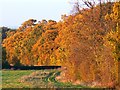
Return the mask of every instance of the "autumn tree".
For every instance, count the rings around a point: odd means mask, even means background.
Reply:
[[[103,17],[102,16],[104,23],[103,21],[104,26],[102,28],[101,26],[101,22],[99,19],[99,14],[94,14],[94,20],[93,17],[93,10],[94,8],[94,13],[100,13],[100,11],[99,6],[97,6],[91,9],[85,9],[82,11],[82,14],[70,15],[66,18],[63,21],[63,23],[60,29],[58,37],[56,39],[61,43],[58,43],[59,47],[57,52],[58,58],[59,59],[63,62],[62,66],[66,67],[68,69],[64,72],[62,72],[65,80],[70,82],[74,82],[78,81],[84,83],[90,83],[95,82],[99,85],[97,86],[105,86],[110,87],[114,86],[114,80],[116,77],[116,63],[114,60],[111,49],[107,46],[103,45],[105,44],[104,38],[109,31],[111,30],[105,29],[110,25],[105,22],[107,22],[104,18],[107,13],[105,10],[103,13]],[[112,25],[111,27],[108,28],[112,28]],[[111,69],[108,68],[112,67],[111,68]],[[111,82],[111,86],[110,84]]]
[[[37,22],[33,19],[29,19],[29,20],[24,22],[15,32],[8,32],[8,37],[4,40],[2,45],[6,49],[7,59],[10,64],[16,65],[21,64],[26,66],[35,65],[43,66],[54,65],[62,65],[60,66],[67,68],[61,72],[61,77],[68,82],[74,83],[79,82],[79,84],[88,85],[86,86],[107,87],[112,87],[116,84],[118,77],[117,70],[118,72],[117,65],[118,67],[117,61],[120,57],[119,49],[120,45],[119,40],[119,15],[119,6],[120,6],[119,2],[109,4],[108,2],[103,4],[101,0],[99,1],[101,2],[97,5],[94,4],[94,0],[92,2],[89,0],[81,0],[85,3],[84,4],[89,8],[79,9],[79,3],[76,3],[76,13],[69,15],[63,15],[61,21],[57,22],[53,20],[44,20]]]
[[[112,50],[114,57],[115,63],[116,61],[115,67],[116,65],[116,77],[115,75],[116,79],[115,79],[118,84],[119,79],[118,81],[119,75],[118,71],[119,73],[119,67],[120,53],[120,2],[116,2],[114,3],[113,12],[111,14],[107,14],[105,18],[106,18],[109,22],[110,20],[115,23],[114,29],[113,27],[111,30],[107,35],[105,39],[109,41],[106,41],[107,45],[109,45]]]
[[[32,50],[34,54],[34,59],[36,59],[38,65],[57,65],[57,63],[54,63],[57,61],[55,59],[53,60],[52,56],[55,49],[57,47],[54,41],[58,34],[56,23],[55,21],[51,20],[50,19],[44,27],[44,32],[43,32],[41,37],[39,37],[38,41],[37,41],[35,45],[34,43]]]

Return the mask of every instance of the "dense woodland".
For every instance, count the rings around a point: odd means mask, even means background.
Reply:
[[[103,3],[101,2],[97,5],[92,4],[94,3],[88,1],[84,2],[87,7],[88,8],[79,9],[79,2],[75,3],[74,8],[74,13],[70,15],[62,15],[62,17],[61,21],[57,22],[53,20],[46,20],[38,21],[33,19],[29,19],[29,20],[24,22],[17,30],[11,30],[7,31],[6,36],[2,43],[3,49],[3,64],[7,62],[10,64],[14,65],[33,66],[37,65],[40,66],[48,66],[53,65],[57,66],[58,65],[64,67],[64,69],[61,74],[61,82],[63,78],[65,82],[69,82],[81,84],[89,86],[89,85],[93,85],[99,87],[113,87],[117,85],[118,83],[118,64],[120,60],[120,2],[109,2]]]

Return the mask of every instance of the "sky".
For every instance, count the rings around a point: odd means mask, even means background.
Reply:
[[[25,21],[32,18],[33,19],[37,19],[35,20],[41,21],[43,19],[49,20],[50,19],[57,21],[59,21],[61,19],[61,15],[68,14],[66,15],[70,14],[70,11],[72,7],[70,3],[68,2],[71,0],[0,0],[0,27],[2,26],[6,26],[12,28],[17,28]]]

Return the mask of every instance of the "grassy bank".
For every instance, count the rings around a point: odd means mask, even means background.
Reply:
[[[60,71],[53,69],[55,70],[3,70],[2,73],[2,88],[85,88],[79,85],[73,85],[70,83],[63,83],[59,82],[56,80],[55,79],[56,76],[60,75]]]
[[[3,70],[2,73],[2,88],[20,88],[25,87],[26,88],[30,86],[30,84],[21,83],[19,80],[22,76],[27,75],[28,75],[34,72],[34,70]]]

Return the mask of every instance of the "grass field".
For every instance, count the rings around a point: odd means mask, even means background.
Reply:
[[[2,88],[81,88],[81,86],[79,85],[73,85],[69,83],[62,83],[55,80],[56,79],[54,78],[60,74],[60,71],[56,70],[2,70]]]
[[[25,71],[19,70],[3,70],[2,73],[2,88],[20,88],[25,87],[26,88],[30,86],[30,84],[22,83],[19,81],[20,78],[25,75],[28,75],[34,72],[34,71],[29,70]]]

